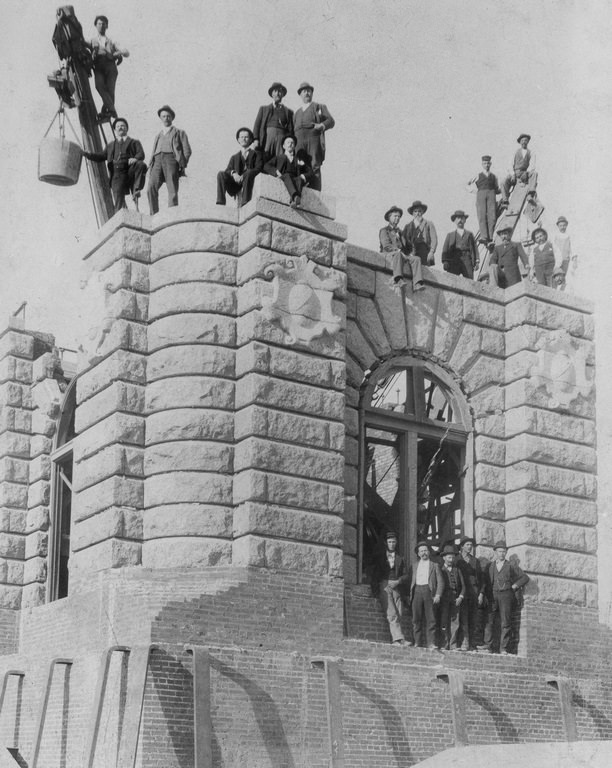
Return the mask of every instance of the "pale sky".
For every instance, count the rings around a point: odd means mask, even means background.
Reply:
[[[252,125],[259,105],[269,102],[267,91],[273,80],[281,80],[289,90],[285,103],[295,109],[301,104],[295,89],[305,79],[315,85],[314,99],[328,105],[337,125],[327,136],[327,159],[323,169],[324,191],[337,197],[337,219],[348,225],[350,242],[376,250],[383,213],[392,203],[405,209],[416,197],[424,201],[441,237],[452,227],[448,216],[458,207],[469,211],[468,228],[477,229],[473,197],[464,190],[467,180],[479,170],[482,153],[493,155],[493,170],[501,177],[509,167],[519,133],[531,133],[540,177],[539,196],[546,209],[544,223],[550,232],[559,213],[568,217],[575,249],[580,255],[578,291],[597,301],[599,405],[607,395],[612,368],[608,339],[612,331],[609,222],[612,205],[612,45],[612,10],[605,0],[205,0],[76,2],[75,12],[89,38],[98,12],[110,17],[108,35],[132,53],[119,68],[117,110],[130,121],[130,134],[143,142],[147,154],[160,127],[156,110],[166,102],[176,110],[176,125],[188,132],[193,151],[187,179],[181,182],[180,198],[201,199],[203,210],[214,205],[216,173],[236,149],[234,134],[239,125]],[[0,230],[1,287],[0,310],[5,318],[27,299],[27,327],[54,333],[59,346],[76,347],[81,315],[79,284],[81,242],[96,226],[85,172],[76,187],[58,188],[37,181],[37,148],[59,104],[45,77],[59,65],[51,40],[58,2],[30,0],[3,4],[0,42],[4,63],[0,85],[5,117],[2,134],[3,221]],[[612,459],[612,423],[600,408],[600,454]],[[612,502],[612,485],[602,478],[603,499]],[[80,136],[76,109],[69,115]]]

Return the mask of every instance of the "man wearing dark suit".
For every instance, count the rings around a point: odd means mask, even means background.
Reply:
[[[520,258],[525,269],[529,272],[529,261],[523,247],[520,243],[511,241],[512,227],[499,227],[498,232],[502,242],[492,247],[490,259],[489,274],[491,284],[504,289],[522,281],[522,277],[518,264]]]
[[[158,111],[158,115],[162,123],[162,131],[156,136],[151,154],[149,183],[147,191],[151,215],[157,213],[159,209],[158,193],[161,186],[165,181],[168,193],[168,207],[178,206],[178,197],[179,177],[183,176],[191,154],[191,149],[186,133],[173,125],[175,113],[170,106],[164,105]]]
[[[468,182],[468,188],[470,192],[475,188],[477,192],[476,201],[476,209],[480,232],[480,237],[479,241],[486,244],[493,241],[495,226],[497,218],[496,205],[496,195],[500,193],[499,183],[495,174],[491,173],[491,155],[484,155],[481,159],[483,170]]]
[[[403,233],[404,239],[411,245],[413,254],[420,259],[423,265],[433,266],[435,262],[435,253],[438,242],[436,230],[432,222],[424,218],[424,215],[427,210],[428,206],[423,203],[419,200],[415,200],[407,211],[414,219],[404,227]]]
[[[125,207],[125,196],[131,191],[135,201],[137,201],[144,185],[147,167],[144,161],[144,152],[141,142],[128,136],[129,125],[125,118],[116,118],[112,124],[116,138],[107,145],[104,153],[95,153],[83,152],[84,156],[90,160],[100,162],[106,161],[109,173],[111,188],[114,200],[114,213]]]
[[[296,153],[296,139],[293,135],[289,135],[284,138],[282,145],[283,153],[270,159],[264,166],[264,172],[282,180],[290,196],[291,207],[298,207],[301,203],[301,193],[303,188],[309,184],[312,179],[312,170],[306,162],[303,153]]]
[[[405,644],[405,638],[401,626],[401,619],[403,610],[401,589],[407,587],[409,580],[408,573],[404,559],[397,552],[397,534],[390,530],[386,535],[386,550],[379,557],[375,565],[372,581],[372,591],[379,598],[389,625],[392,643],[397,644]]]
[[[231,156],[225,171],[220,171],[217,175],[217,205],[226,205],[226,193],[237,198],[238,208],[247,203],[251,198],[255,178],[263,169],[263,157],[262,153],[251,148],[255,137],[249,128],[243,127],[236,132],[236,139],[240,147],[240,151]]]
[[[489,614],[485,632],[484,645],[479,647],[492,653],[495,642],[496,626],[500,622],[500,654],[508,655],[512,640],[512,617],[517,600],[516,592],[529,582],[529,577],[517,566],[506,560],[507,548],[505,541],[497,541],[494,546],[495,560],[488,565],[485,573],[489,604]]]
[[[463,210],[457,210],[450,217],[452,222],[456,222],[456,230],[447,235],[442,250],[442,261],[444,270],[453,274],[460,275],[472,279],[479,262],[476,242],[473,234],[465,229],[465,223],[468,216]]]
[[[415,646],[425,646],[431,650],[437,650],[436,637],[436,622],[434,610],[434,606],[440,603],[444,587],[444,579],[439,565],[430,560],[430,549],[427,542],[422,541],[417,544],[415,551],[419,559],[417,564],[412,569],[410,593]]]
[[[411,253],[411,246],[405,239],[398,226],[403,212],[399,207],[393,206],[385,213],[384,217],[388,224],[379,231],[380,253],[389,253],[392,259],[393,279],[396,284],[401,285],[406,282],[405,276],[408,271],[412,279],[412,285],[413,291],[418,291],[424,288],[423,282],[421,261]]]
[[[456,564],[463,576],[466,589],[462,614],[460,618],[460,632],[462,639],[461,651],[476,650],[476,635],[478,627],[478,610],[484,603],[484,579],[479,560],[473,554],[476,544],[474,539],[469,537],[462,537],[459,546],[460,553],[456,559]]]
[[[255,138],[254,147],[264,152],[266,160],[282,153],[283,140],[288,135],[294,133],[293,112],[282,104],[282,100],[287,93],[286,87],[278,82],[274,82],[268,91],[274,103],[260,107],[256,118],[253,131]]]
[[[454,546],[449,544],[445,546],[442,552],[443,565],[441,569],[444,582],[444,588],[440,604],[440,615],[441,641],[442,647],[448,650],[457,650],[460,642],[460,631],[461,617],[464,612],[464,603],[466,595],[466,589],[463,575],[455,563],[457,553]]]
[[[324,104],[312,102],[314,87],[307,82],[302,82],[299,87],[297,93],[301,96],[304,106],[295,111],[294,124],[297,141],[297,150],[303,150],[309,155],[314,176],[311,187],[319,191],[322,187],[321,176],[321,166],[325,158],[325,133],[334,127],[335,121]]]

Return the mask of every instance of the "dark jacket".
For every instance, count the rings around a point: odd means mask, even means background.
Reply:
[[[283,153],[272,158],[264,164],[264,173],[277,177],[277,171],[281,174],[288,174],[294,177],[304,175],[307,183],[311,181],[313,177],[312,169],[304,163],[300,163],[297,158],[297,152],[293,162],[290,161],[287,155]]]
[[[230,173],[234,172],[240,175],[244,173],[245,170],[255,170],[260,173],[263,169],[264,161],[264,155],[260,151],[251,149],[248,155],[245,163],[241,151],[238,152],[230,157],[226,171]]]
[[[174,156],[180,168],[184,170],[187,165],[192,152],[186,133],[184,131],[171,126],[171,143]],[[162,134],[160,132],[155,139],[151,155],[151,159],[149,164],[151,168],[153,167],[157,146]]]
[[[390,225],[385,226],[379,232],[380,252],[393,252],[399,249],[406,254],[410,253],[411,249],[411,245],[406,240],[403,234],[399,228],[394,228]]]
[[[515,587],[518,589],[526,585],[530,578],[521,570],[519,566],[513,564],[506,559],[502,568],[498,573],[494,560],[487,566],[485,572],[487,597],[491,600],[495,598],[495,594],[502,589],[507,590]]]
[[[109,173],[110,180],[112,181],[115,169],[115,150],[116,140],[112,140],[106,147],[104,153],[83,153],[88,159],[100,162],[106,161]],[[143,162],[145,155],[141,142],[128,136],[124,141],[121,156],[128,160],[132,158]]]
[[[432,597],[441,597],[443,593],[445,582],[439,565],[430,560],[429,563],[429,575],[428,582]],[[411,569],[412,573],[411,575],[410,598],[412,600],[416,583],[416,576],[418,565],[418,561],[414,563]]]
[[[260,107],[256,118],[253,131],[255,138],[259,143],[260,149],[264,150],[266,142],[266,133],[268,124],[274,116],[275,108],[273,104],[269,104]],[[281,116],[281,122],[286,134],[292,134],[294,130],[294,121],[293,123],[294,114],[292,110],[288,109],[285,105],[281,105],[283,112]]]
[[[461,596],[465,599],[466,595],[466,587],[464,578],[460,569],[454,564],[451,569],[455,583],[455,587],[453,590],[451,583],[451,575],[444,565],[440,570],[441,570],[444,583],[444,589],[442,599],[445,602],[453,602]]]
[[[372,574],[372,590],[376,595],[382,581],[395,580],[399,580],[398,588],[407,587],[409,580],[409,573],[404,560],[401,556],[396,553],[395,560],[395,566],[391,568],[387,559],[387,553],[385,549],[377,558]]]
[[[456,559],[455,564],[462,573],[466,587],[466,597],[469,599],[477,598],[480,594],[484,594],[485,588],[483,571],[478,559],[472,555],[469,556],[469,560],[466,561],[460,554]]]
[[[443,247],[441,256],[442,262],[453,262],[461,257],[462,252],[469,252],[472,265],[473,267],[478,260],[478,253],[475,239],[473,234],[465,229],[463,237],[460,237],[458,230],[455,230],[447,234]]]

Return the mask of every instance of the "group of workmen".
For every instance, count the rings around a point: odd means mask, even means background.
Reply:
[[[453,543],[446,543],[436,555],[427,541],[419,541],[415,547],[416,563],[409,566],[397,550],[398,539],[395,531],[387,531],[385,539],[385,550],[379,554],[373,570],[371,582],[373,593],[379,598],[388,623],[393,644],[415,646],[432,650],[483,651],[505,655],[517,652],[513,624],[516,612],[522,605],[522,591],[529,579],[519,566],[507,559],[507,546],[503,540],[493,545],[494,559],[483,567],[475,555],[476,541],[467,535],[461,539],[458,550]],[[407,637],[401,625],[405,603],[410,607],[411,629]]]
[[[503,211],[508,207],[510,194],[517,182],[528,187],[524,213],[535,221],[542,211],[535,194],[536,173],[534,155],[528,147],[532,136],[523,133],[518,138],[519,147],[514,156],[512,170],[500,184],[496,175],[491,172],[491,155],[482,155],[482,170],[468,182],[468,189],[476,192],[476,208],[479,227],[478,242],[472,232],[466,230],[467,212],[457,209],[450,217],[456,228],[447,234],[443,244],[441,258],[443,270],[472,280],[480,265],[478,245],[486,246],[489,256],[488,276],[491,284],[506,289],[522,280],[521,263],[524,272],[538,284],[564,290],[572,253],[567,219],[561,215],[557,220],[558,232],[551,242],[547,231],[541,226],[537,226],[529,232],[531,261],[522,242],[512,240],[513,226],[506,224],[496,227],[498,212],[497,195],[501,195],[499,209]],[[416,199],[407,210],[413,219],[402,229],[398,226],[404,210],[394,205],[383,215],[388,224],[379,231],[380,252],[389,254],[395,284],[401,287],[410,280],[413,290],[418,291],[424,288],[422,266],[434,266],[438,240],[434,224],[424,217],[428,206]],[[494,234],[498,234],[501,242],[494,244]]]

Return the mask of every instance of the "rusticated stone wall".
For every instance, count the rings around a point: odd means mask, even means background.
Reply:
[[[473,477],[473,519],[467,509],[466,530],[478,538],[480,555],[491,555],[492,543],[503,537],[531,579],[527,594],[538,599],[594,607],[597,603],[595,410],[593,320],[589,301],[525,282],[504,291],[435,270],[425,269],[426,290],[414,295],[408,286],[402,293],[392,290],[390,265],[382,255],[348,245],[348,262],[346,430],[347,496],[345,558],[354,560],[344,571],[348,582],[356,571],[358,464],[359,405],[364,381],[381,364],[406,355],[427,359],[453,379],[463,392],[473,421],[474,453],[468,459],[467,483]]]

